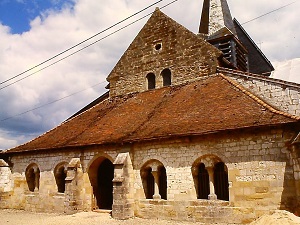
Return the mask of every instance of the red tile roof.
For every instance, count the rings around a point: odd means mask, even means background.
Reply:
[[[226,77],[222,75],[213,75],[194,82],[183,85],[167,87],[105,100],[87,111],[64,123],[41,136],[25,144],[9,150],[6,152],[18,152],[50,149],[101,144],[121,143],[163,138],[190,135],[200,135],[225,130],[262,126],[268,126],[296,122],[299,118],[294,117],[276,110],[262,101],[237,86]]]

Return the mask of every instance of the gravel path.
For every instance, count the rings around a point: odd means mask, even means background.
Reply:
[[[112,219],[108,213],[90,212],[85,212],[79,213],[72,215],[56,214],[42,213],[33,213],[24,211],[12,210],[0,210],[0,225],[196,225],[194,224],[200,225],[201,223],[182,222],[174,221],[159,220],[155,219],[151,220],[136,218],[122,221]],[[288,212],[284,211],[278,211],[272,215],[266,215],[254,222],[248,225],[300,225],[300,218]],[[216,225],[226,225],[224,224],[213,224]]]
[[[112,219],[109,214],[105,213],[89,212],[84,212],[71,215],[50,214],[46,213],[34,213],[22,211],[12,210],[0,210],[0,225],[100,225],[104,224],[108,225],[176,225],[174,224],[183,225],[195,225],[195,223],[183,222],[172,221],[156,220],[149,220],[137,218],[121,221]]]

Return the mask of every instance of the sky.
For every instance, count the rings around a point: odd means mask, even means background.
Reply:
[[[90,0],[0,0],[0,84],[0,128],[0,149],[7,149],[26,142],[55,127],[86,105],[105,92],[106,78],[129,45],[142,27],[147,22],[148,17],[124,29],[69,57],[65,57],[98,40],[149,13],[154,11],[155,7],[161,7],[171,2],[171,0],[164,0],[134,17],[106,31],[68,52],[38,67],[36,65],[81,42],[142,9],[156,2],[155,0],[112,0],[108,1]],[[241,23],[249,34],[273,64],[279,68],[278,77],[284,79],[292,77],[294,82],[300,82],[300,78],[294,75],[284,75],[300,66],[299,54],[300,44],[299,40],[300,36],[299,22],[300,1],[262,0],[243,1],[239,0],[228,0],[232,15]],[[166,14],[193,32],[197,34],[203,0],[179,0],[161,10]],[[290,3],[293,4],[262,17],[260,16],[279,8]],[[16,79],[1,83],[17,75]],[[22,73],[32,67],[36,68],[26,73]],[[258,17],[261,17],[248,23],[244,23]],[[16,82],[19,78],[24,80]]]

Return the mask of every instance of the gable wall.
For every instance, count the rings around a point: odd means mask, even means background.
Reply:
[[[256,78],[252,76],[243,75],[231,73],[225,73],[224,74],[237,82],[242,85],[248,90],[274,107],[280,110],[288,113],[294,115],[300,116],[300,87],[298,84],[290,85],[283,81],[281,82],[276,81],[269,78],[264,79],[262,78]]]
[[[110,83],[110,97],[127,94],[134,92],[139,92],[147,90],[147,84],[146,77],[148,73],[154,73],[156,76],[156,87],[163,87],[161,73],[163,69],[168,68],[172,71],[172,84],[178,84],[197,79],[197,77],[206,75],[213,72],[218,64],[217,59],[221,55],[220,51],[215,48],[204,40],[191,32],[157,10],[134,40],[110,74],[108,80]],[[155,48],[156,44],[161,44],[161,49],[157,50]]]

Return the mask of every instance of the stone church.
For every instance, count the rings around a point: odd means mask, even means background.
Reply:
[[[233,20],[226,0],[204,0],[199,32],[195,34],[179,24],[157,8],[107,77],[109,91],[57,127],[25,144],[0,152],[0,208],[20,209],[37,212],[59,212],[72,213],[95,210],[111,210],[112,218],[127,219],[134,216],[209,223],[219,222],[245,225],[260,216],[280,209],[287,210],[296,214],[300,214],[300,122],[300,85],[270,78],[273,67],[237,20]]]

